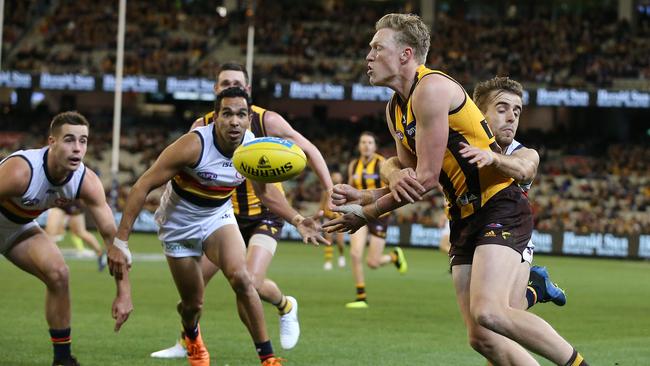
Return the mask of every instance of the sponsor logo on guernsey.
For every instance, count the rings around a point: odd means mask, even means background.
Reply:
[[[499,228],[503,227],[503,225],[499,223],[493,223],[486,225],[486,227],[491,228]]]
[[[501,234],[501,235],[504,240],[508,240],[511,236],[512,235],[511,233],[507,231],[503,231]]]
[[[208,172],[197,172],[196,174],[201,178],[207,180],[213,180],[211,181],[217,180],[218,175],[216,173]]]
[[[404,138],[404,134],[400,131],[396,131],[396,135],[398,138],[398,139],[402,140]]]

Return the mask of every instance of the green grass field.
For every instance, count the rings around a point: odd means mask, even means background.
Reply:
[[[370,306],[368,310],[347,310],[343,305],[354,297],[354,286],[349,268],[322,271],[323,249],[292,243],[282,243],[270,270],[270,275],[284,291],[298,298],[302,333],[299,344],[291,351],[280,350],[277,315],[271,305],[265,305],[267,324],[277,354],[288,359],[287,365],[484,365],[484,361],[467,345],[465,331],[457,309],[446,257],[437,251],[408,248],[409,272],[401,277],[392,266],[365,273]],[[568,305],[562,308],[549,304],[538,304],[533,310],[548,321],[586,356],[591,365],[650,365],[650,263],[609,260],[547,257],[537,256],[536,263],[549,267],[553,278],[568,290]],[[175,306],[178,297],[165,261],[135,262],[131,275],[135,311],[120,333],[114,334],[110,308],[115,289],[107,272],[97,273],[95,261],[69,260],[73,306],[73,352],[84,366],[133,365],[187,365],[185,360],[156,360],[149,357],[150,352],[172,345],[180,328]],[[2,258],[0,262],[1,294],[0,320],[0,365],[50,365],[51,348],[43,311],[44,288],[40,282]],[[233,293],[219,274],[207,288],[202,326],[203,336],[211,353],[213,365],[258,365],[250,338],[236,313]],[[158,241],[153,235],[133,235],[131,243],[134,252],[160,253]]]

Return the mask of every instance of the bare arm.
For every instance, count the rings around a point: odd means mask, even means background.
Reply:
[[[281,116],[277,112],[266,111],[264,115],[264,124],[267,135],[286,139],[291,141],[298,145],[305,153],[308,159],[308,163],[318,177],[324,189],[328,191],[332,189],[333,185],[327,165],[320,151],[308,140],[302,135],[291,127],[291,125]]]
[[[198,160],[201,153],[201,142],[199,136],[194,133],[187,133],[166,148],[160,155],[154,164],[140,177],[132,188],[127,199],[116,237],[123,241],[127,241],[131,231],[134,222],[144,205],[147,194],[152,190],[162,185],[168,181],[184,167],[194,165]]]
[[[511,155],[505,155],[493,152],[494,151],[480,149],[476,147],[464,144],[460,152],[462,156],[470,159],[469,162],[476,165],[480,168],[487,166],[492,166],[503,175],[515,179],[517,182],[524,183],[532,182],[535,178],[539,162],[539,156],[535,149],[523,148],[516,151]]]
[[[382,167],[380,173],[382,180],[388,183],[388,187],[393,197],[397,202],[401,202],[403,199],[411,203],[421,199],[421,193],[424,193],[424,188],[417,180],[415,170],[417,163],[416,156],[406,149],[395,133],[390,112],[390,102],[386,108],[386,119],[389,130],[394,139],[396,146],[397,156],[389,158],[387,162]]]
[[[438,187],[438,181],[443,159],[446,149],[449,130],[448,115],[452,105],[460,104],[465,95],[463,90],[453,81],[440,77],[429,77],[422,80],[414,92],[412,98],[413,111],[418,122],[415,140],[416,141],[417,163],[415,170],[417,182],[424,188],[422,194]],[[373,205],[364,206],[364,213],[370,217],[375,218],[382,214],[393,210],[406,204],[405,200],[399,201],[392,195],[384,195]],[[406,164],[400,157],[400,164]]]
[[[105,193],[101,182],[95,173],[91,170],[87,168],[81,188],[80,197],[94,220],[107,248],[110,253],[109,257],[113,258],[119,254],[119,249],[115,248],[112,243],[116,232],[116,227],[113,214],[106,200]],[[115,331],[119,331],[122,325],[128,318],[133,308],[131,297],[131,288],[128,275],[128,271],[120,271],[120,275],[115,276],[117,290],[117,294],[112,307],[112,313],[113,317],[116,321],[115,326]]]
[[[273,184],[267,184],[251,181],[256,195],[261,200],[262,204],[297,228],[303,238],[303,242],[307,243],[310,242],[316,245],[320,243],[330,244],[321,234],[322,229],[317,220],[322,216],[322,211],[313,217],[305,218],[292,207],[290,205],[286,199],[285,195]]]
[[[447,143],[449,126],[448,121],[448,112],[460,104],[465,96],[464,91],[453,81],[446,79],[430,77],[422,81],[419,87],[415,90],[412,103],[418,124],[416,136],[417,165],[415,170],[416,174],[413,178],[424,188],[423,194],[439,186],[438,180]],[[369,221],[375,220],[381,215],[404,205],[409,202],[405,200],[398,201],[392,194],[387,194],[372,203],[361,206],[353,204],[337,208],[337,211],[346,213],[341,217],[330,221],[322,226],[329,232],[342,231],[354,232]],[[338,195],[356,198],[360,196],[359,192],[349,192],[339,191],[335,188],[333,198]],[[389,120],[389,127],[394,134]],[[400,157],[400,164],[405,164]]]
[[[252,185],[256,195],[260,200],[264,206],[268,208],[273,212],[281,217],[286,221],[296,225],[293,221],[296,217],[301,215],[296,210],[291,207],[284,194],[273,184],[265,184],[251,180]]]

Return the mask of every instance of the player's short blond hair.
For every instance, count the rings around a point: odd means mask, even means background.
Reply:
[[[384,28],[388,28],[396,31],[395,39],[398,43],[412,47],[414,50],[415,58],[419,63],[424,64],[430,47],[430,30],[418,15],[410,14],[406,14],[392,13],[384,16],[376,23],[375,27],[376,31]]]
[[[520,83],[507,77],[500,77],[498,76],[491,79],[478,83],[475,88],[473,94],[473,100],[480,110],[483,112],[487,110],[490,94],[495,91],[500,92],[506,92],[514,94],[522,98],[523,96],[523,88]]]

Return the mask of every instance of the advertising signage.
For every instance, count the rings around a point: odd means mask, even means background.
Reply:
[[[561,88],[524,89],[523,104],[534,106],[565,107],[637,108],[650,109],[650,91],[630,89],[624,90]],[[283,99],[382,102],[387,102],[393,96],[393,91],[389,88],[357,83],[343,85],[325,82],[314,82],[308,83],[296,81],[273,83],[269,94],[272,98]],[[58,74],[49,73],[33,74],[16,71],[1,71],[0,76],[0,88],[84,91],[96,91],[113,92],[115,88],[115,77],[112,73],[99,76],[72,73]],[[165,93],[178,100],[194,100],[209,101],[214,100],[213,80],[208,78],[175,76],[161,77],[138,75],[126,75],[122,81],[123,92],[146,93]]]

